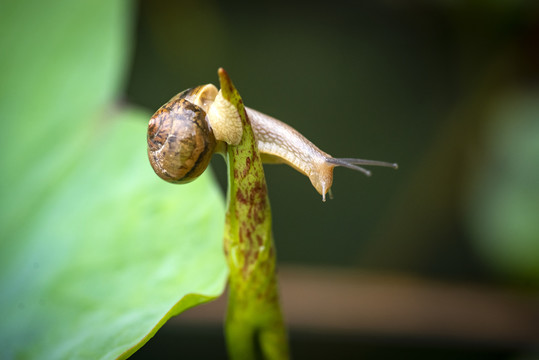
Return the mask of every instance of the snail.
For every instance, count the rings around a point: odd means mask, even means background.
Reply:
[[[149,160],[157,175],[168,182],[177,183],[187,183],[197,178],[207,167],[213,153],[224,153],[226,145],[237,145],[241,140],[243,131],[241,119],[234,106],[224,98],[214,85],[208,84],[186,90],[178,94],[160,108],[150,119],[147,138]],[[363,173],[370,177],[370,171],[358,165],[370,165],[397,168],[397,164],[379,161],[348,158],[335,158],[321,150],[292,127],[276,119],[245,106],[246,113],[250,121],[262,160],[266,163],[285,163],[307,176],[316,190],[323,196],[323,202],[332,185],[333,177],[333,169],[337,166],[343,166]]]

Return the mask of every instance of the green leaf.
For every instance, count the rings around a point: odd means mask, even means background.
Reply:
[[[190,185],[174,186],[159,179],[152,171],[146,155],[146,128],[150,113],[143,111],[110,107],[118,91],[128,48],[127,25],[131,11],[127,1],[102,1],[16,2],[0,4],[0,47],[12,50],[0,59],[0,114],[5,130],[1,136],[2,172],[0,180],[2,201],[0,210],[0,358],[69,359],[73,358],[108,359],[131,354],[151,337],[168,318],[200,303],[208,301],[222,293],[227,275],[226,264],[222,253],[223,201],[209,171]]]
[[[78,154],[94,132],[98,129],[96,123],[117,94],[127,53],[127,16],[130,8],[126,1],[68,1],[43,2],[35,0],[2,2],[0,9],[0,49],[7,49],[0,58],[0,118],[2,122],[0,161],[4,170],[1,175],[0,195],[2,199],[2,211],[0,219],[0,237],[12,237],[18,223],[29,221],[29,216],[62,177],[77,161]],[[2,253],[0,260],[5,260]]]
[[[226,272],[221,247],[223,216],[224,209],[220,195],[207,174],[189,186],[173,186],[158,179],[149,167],[143,144],[145,127],[139,118],[147,118],[147,114],[129,113],[112,122],[80,158],[80,162],[63,182],[56,195],[51,197],[17,240],[19,250],[12,267],[3,271],[2,288],[8,290],[2,294],[2,349],[6,359],[18,354],[42,358],[46,355],[51,359],[79,357],[84,358],[113,358],[135,345],[173,315],[200,302],[206,301],[222,293]]]

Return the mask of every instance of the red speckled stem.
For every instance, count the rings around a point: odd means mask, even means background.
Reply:
[[[229,284],[229,301],[225,329],[229,355],[232,360],[247,359],[289,359],[287,338],[280,307],[275,269],[275,252],[271,228],[271,212],[262,163],[250,124],[245,112],[242,100],[224,69],[219,69],[220,84],[223,97],[229,101],[237,108],[243,123],[243,138],[238,146],[227,146],[227,159],[229,175],[228,196],[224,242],[224,247],[230,273]]]

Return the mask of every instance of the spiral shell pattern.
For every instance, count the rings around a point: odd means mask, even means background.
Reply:
[[[149,160],[156,174],[163,179],[172,183],[187,183],[197,178],[207,167],[216,146],[216,140],[208,124],[205,110],[184,98],[189,90],[175,96],[158,110],[150,119],[147,137]]]

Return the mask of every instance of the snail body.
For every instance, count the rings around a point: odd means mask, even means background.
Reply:
[[[226,145],[237,145],[241,140],[243,130],[240,117],[233,105],[224,99],[214,85],[208,84],[181,92],[160,108],[151,118],[148,130],[148,155],[154,171],[164,180],[175,183],[186,183],[192,181],[202,173],[208,165],[212,154],[223,151]],[[371,165],[397,168],[396,164],[371,160],[335,158],[321,150],[292,127],[276,119],[252,109],[245,107],[246,113],[250,121],[262,160],[267,163],[285,163],[307,176],[316,190],[325,198],[332,185],[334,167],[343,166],[371,175],[369,171],[357,165]]]

